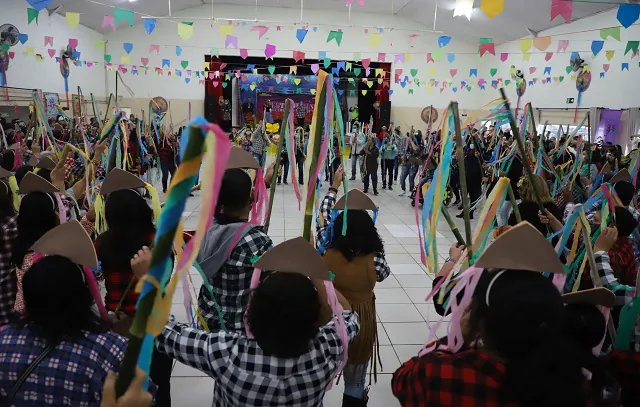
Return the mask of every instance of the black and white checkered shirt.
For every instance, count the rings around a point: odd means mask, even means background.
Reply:
[[[311,343],[307,353],[295,359],[282,359],[264,354],[255,340],[245,337],[242,332],[228,333],[217,331],[211,333],[176,324],[172,316],[163,331],[156,339],[157,349],[181,362],[205,373],[216,380],[213,398],[213,407],[258,406],[275,406],[306,407],[321,406],[327,386],[334,376],[343,357],[344,350],[333,321],[319,329],[317,336]],[[359,332],[359,316],[351,311],[344,311],[343,315],[349,340],[353,340]],[[290,327],[295,330],[295,322]]]
[[[262,227],[252,227],[238,242],[220,271],[216,273],[210,281],[213,294],[221,309],[226,327],[230,331],[240,331],[244,329],[243,314],[243,306],[246,305],[250,290],[250,284],[254,269],[253,262],[274,246],[269,236],[265,234]],[[221,328],[217,311],[210,293],[204,284],[201,288],[198,303],[200,311],[207,324],[208,328],[213,332]]]
[[[320,212],[323,219],[316,224],[316,248],[322,247],[325,243],[325,231],[331,218],[332,210],[337,200],[337,196],[336,193],[330,190],[322,201],[320,207]],[[377,281],[380,282],[384,281],[389,275],[391,271],[385,259],[384,254],[380,253],[376,253],[374,260],[375,269],[377,276]]]

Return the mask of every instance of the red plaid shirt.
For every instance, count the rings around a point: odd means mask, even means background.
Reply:
[[[640,353],[629,351],[614,350],[609,354],[603,357],[602,359],[609,372],[613,375],[620,385],[621,389],[621,401],[620,405],[625,406],[640,406],[640,389],[638,385],[640,382]]]
[[[629,237],[619,236],[611,250],[608,251],[610,261],[610,265],[614,273],[620,284],[632,286],[636,284],[637,265],[632,241]],[[590,265],[587,263],[584,270],[580,286],[580,290],[593,288],[593,283],[591,282],[590,269]],[[582,245],[582,238],[579,244]]]
[[[106,309],[110,311],[115,311],[131,281],[132,285],[125,298],[120,309],[124,313],[131,316],[135,314],[137,301],[139,294],[135,292],[136,280],[131,269],[129,268],[126,270],[102,270],[106,289],[105,302]],[[96,251],[100,260],[101,254],[102,240],[100,235],[96,240],[95,245]],[[148,247],[152,243],[155,235],[150,235],[148,241]]]

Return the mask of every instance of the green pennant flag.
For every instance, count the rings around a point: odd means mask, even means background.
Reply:
[[[355,90],[350,90],[349,92],[349,96],[354,96],[355,94]]]
[[[228,82],[222,82],[223,89],[224,87],[225,89],[228,85]]]
[[[341,31],[337,31],[331,30],[329,33],[329,34],[326,41],[328,43],[333,40],[335,40],[339,47],[341,44],[342,39],[343,35],[343,32]]]
[[[182,69],[186,69],[189,63],[188,61],[184,60],[182,61],[181,62],[181,66],[184,68]]]
[[[211,54],[212,56],[216,56],[216,58],[219,54],[219,49],[217,48],[212,48],[211,50]]]
[[[566,69],[566,73],[568,74],[572,72],[573,71],[573,67],[571,66],[567,66]]]
[[[354,52],[353,55],[353,61],[359,61],[361,60],[361,56],[360,52]]]
[[[495,76],[498,70],[494,68],[490,70],[490,73],[492,77]]]
[[[355,84],[355,80],[352,78],[348,78],[348,82],[352,84]]]
[[[112,56],[107,54],[105,54],[104,57],[105,62],[110,63],[112,59]]]
[[[359,77],[362,71],[361,68],[354,68],[353,72],[356,77]]]
[[[115,7],[114,10],[113,14],[114,18],[114,26],[117,26],[119,22],[123,20],[127,22],[130,26],[134,26],[134,13],[133,11]]]
[[[352,69],[352,62],[346,62],[346,66],[345,70],[347,71],[351,71]]]
[[[444,51],[441,49],[437,49],[439,50],[435,50],[431,53],[433,58],[435,62],[439,62],[443,59],[444,55]]]
[[[511,80],[505,80],[505,86],[509,86],[511,82]]]
[[[28,24],[32,24],[30,23],[35,19],[37,26],[38,24],[39,11],[35,9],[31,8],[29,8],[27,9],[28,13]]]
[[[323,61],[323,66],[324,64],[325,69],[328,69],[331,64],[331,59],[327,57],[325,57]]]
[[[414,94],[414,90],[413,89],[409,89],[408,94],[413,95]]]
[[[640,45],[640,41],[628,41],[627,44],[624,55],[626,55],[629,51],[633,51],[634,54],[637,53]]]
[[[269,73],[272,75],[274,74],[275,70],[275,66],[271,65],[268,68]]]
[[[564,78],[564,76],[559,76],[559,82],[563,82]]]
[[[301,88],[297,88],[296,90],[296,94],[300,94],[302,93],[302,89]]]
[[[418,71],[418,69],[411,69],[410,72],[413,78],[414,77],[417,75]]]
[[[617,40],[618,41],[620,41],[620,27],[612,27],[610,28],[605,28],[600,30],[600,37],[604,40],[606,40],[609,36]]]
[[[2,42],[1,47],[4,50],[2,51],[8,52],[11,46],[9,43],[3,43]]]

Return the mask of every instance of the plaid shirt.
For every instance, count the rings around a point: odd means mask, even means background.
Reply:
[[[600,359],[604,362],[607,369],[615,378],[621,386],[621,396],[620,405],[625,406],[640,406],[640,389],[638,385],[640,382],[640,353],[629,351],[614,350]]]
[[[251,139],[251,145],[250,149],[252,153],[260,155],[264,154],[267,146],[271,143],[265,140],[266,135],[264,135],[261,125],[254,132]]]
[[[307,109],[305,105],[304,104],[300,104],[295,107],[296,111],[296,117],[299,118],[305,118],[305,117],[307,113]]]
[[[598,275],[602,286],[612,291],[616,296],[616,306],[621,306],[631,301],[635,296],[635,287],[626,285],[620,283],[611,267],[610,258],[611,252],[607,253],[603,251],[599,251],[594,254]],[[585,269],[582,282],[588,281],[589,286],[585,288],[593,287],[590,276],[588,266]]]
[[[16,287],[17,283],[15,274],[14,272],[15,268],[11,261],[11,256],[13,248],[13,243],[18,234],[17,225],[17,215],[4,219],[0,231],[0,326],[6,325],[10,320],[14,313],[14,303],[17,289]]]
[[[265,234],[261,226],[251,228],[247,233],[236,245],[231,252],[229,259],[225,262],[220,271],[216,273],[210,281],[213,294],[222,312],[226,327],[231,331],[240,331],[244,330],[243,307],[247,302],[250,290],[251,279],[254,272],[253,261],[261,256],[274,246],[269,236]],[[199,309],[210,330],[215,331],[220,329],[218,314],[211,294],[204,284],[201,288],[198,300]]]
[[[438,350],[429,353],[421,357],[414,357],[405,363],[394,373],[392,381],[392,390],[395,397],[399,400],[401,405],[414,407],[421,406],[435,407],[440,406],[489,407],[517,407],[516,403],[507,399],[506,395],[500,384],[505,378],[506,372],[504,364],[493,358],[487,353],[475,350],[463,350],[457,353],[451,353]]]
[[[337,194],[330,190],[321,203],[320,210],[322,218],[316,225],[316,248],[319,248],[325,245],[325,232],[327,229],[328,223],[331,218],[332,209],[336,202]],[[384,281],[389,275],[391,271],[383,254],[377,252],[374,258],[374,264],[378,282]]]
[[[169,141],[162,141],[158,147],[158,154],[160,158],[160,163],[167,164],[175,161],[175,149],[173,145],[173,142]]]
[[[126,339],[112,332],[99,334],[84,332],[84,338],[65,338],[34,370],[18,391],[14,400],[14,406],[66,406],[75,407],[100,405],[104,380],[109,370],[116,371],[123,358],[126,347]],[[47,345],[43,339],[37,336],[27,327],[19,327],[8,325],[0,330],[0,399],[5,400],[18,378],[37,357],[44,352]]]
[[[241,333],[227,333],[220,331],[210,333],[176,324],[172,317],[163,331],[156,339],[156,347],[173,358],[205,373],[216,380],[212,405],[217,407],[230,406],[277,406],[304,407],[321,406],[327,386],[335,375],[343,355],[344,349],[335,328],[333,321],[319,329],[316,337],[310,344],[309,351],[296,359],[283,359],[264,354],[255,340],[246,337]],[[344,311],[343,315],[347,330],[349,341],[353,340],[359,332],[359,316],[351,311]]]

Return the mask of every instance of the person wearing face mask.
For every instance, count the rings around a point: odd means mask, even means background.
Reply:
[[[350,180],[356,180],[356,168],[361,166],[362,159],[363,155],[363,151],[366,141],[366,136],[361,132],[359,127],[359,123],[356,122],[353,126],[353,133],[350,140],[351,152],[351,176]]]

